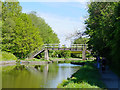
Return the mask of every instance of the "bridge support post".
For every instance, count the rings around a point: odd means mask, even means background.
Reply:
[[[82,52],[82,60],[86,60],[86,51],[84,49]]]
[[[84,47],[82,51],[82,60],[86,60],[86,45],[84,45]]]
[[[47,60],[49,60],[49,53],[47,49],[45,49],[44,54],[45,52],[44,57],[44,59]]]

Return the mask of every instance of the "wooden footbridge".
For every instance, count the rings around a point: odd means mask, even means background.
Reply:
[[[60,46],[60,44],[44,44],[42,48],[43,49],[38,49],[28,55],[30,56],[26,57],[30,59],[36,57],[38,55],[43,52],[45,52],[44,58],[46,59],[44,60],[49,60],[49,50],[70,50],[72,54],[73,53],[82,53],[82,59],[85,60],[86,58],[86,53],[91,53],[88,49],[87,51],[87,46],[88,48],[87,44],[71,44],[71,46],[70,47],[66,47],[65,45]]]

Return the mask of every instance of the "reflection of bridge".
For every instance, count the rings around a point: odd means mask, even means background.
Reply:
[[[40,53],[45,52],[44,58],[46,59],[44,60],[49,60],[49,50],[70,50],[72,54],[73,53],[82,53],[82,59],[85,60],[86,58],[86,53],[92,53],[88,50],[87,49],[87,44],[71,44],[71,46],[69,47],[64,46],[66,45],[60,46],[60,44],[44,44],[42,49],[41,50],[37,50],[32,53],[31,54],[29,57],[29,58],[33,58],[40,54]]]

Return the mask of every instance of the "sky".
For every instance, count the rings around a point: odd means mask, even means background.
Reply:
[[[60,44],[64,45],[65,43],[68,47],[71,43],[71,40],[66,40],[66,38],[70,36],[70,35],[75,33],[75,32],[79,30],[83,31],[85,30],[85,26],[84,21],[87,17],[87,2],[70,2],[66,1],[68,2],[20,2],[20,4],[22,7],[22,12],[25,13],[30,13],[31,11],[35,11],[37,12],[37,16],[44,18],[44,19],[49,26],[52,27],[52,31],[53,29],[56,34],[57,34],[59,39],[60,39]]]

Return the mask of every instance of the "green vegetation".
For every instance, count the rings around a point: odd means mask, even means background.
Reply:
[[[27,61],[49,61],[51,60],[47,60],[40,58],[42,59],[37,59],[36,58],[29,60],[24,60]]]
[[[4,1],[6,2],[2,2],[2,21],[0,18],[0,27],[2,23],[2,30],[0,29],[2,32],[2,51],[10,52],[12,53],[19,58],[26,58],[27,55],[29,55],[29,53],[36,51],[34,50],[39,50],[41,49],[43,44],[55,43],[59,43],[59,40],[57,36],[53,31],[51,27],[45,22],[45,20],[40,17],[37,17],[36,13],[34,12],[29,13],[31,14],[22,13],[22,8],[19,3],[20,2],[10,2]]]
[[[8,72],[13,71],[13,69],[17,66],[15,65],[11,66],[2,67],[2,72]]]
[[[59,60],[58,63],[69,63],[73,62],[80,63],[85,62],[85,63],[93,61],[94,60],[69,60],[65,59],[67,60]]]
[[[17,60],[17,57],[11,53],[3,51],[2,53],[1,51],[2,55],[2,61],[8,61],[13,60]]]
[[[43,42],[44,44],[48,44],[53,43],[51,44],[58,43],[60,42],[57,36],[57,34],[55,34],[51,27],[47,24],[43,18],[39,17],[37,17],[36,12],[32,11],[29,15],[32,21],[33,26],[34,26],[39,29],[38,30],[40,33],[41,38],[42,36]]]
[[[115,71],[119,72],[120,68],[119,62],[120,64],[120,58],[119,54],[120,50],[120,19],[120,2],[92,2],[88,5],[88,9],[89,17],[85,22],[87,25],[85,33],[89,35],[89,40],[88,45],[89,43],[89,48],[93,50],[93,54],[96,55],[98,55],[102,57],[106,57],[108,63],[110,67],[114,68]]]
[[[80,68],[77,72],[72,75],[72,77],[67,79],[68,80],[63,80],[63,82],[56,87],[61,88],[105,88],[105,86],[100,79],[101,77],[98,71],[98,69],[93,66],[93,62],[89,61],[87,61],[87,65],[85,65],[81,67]]]
[[[67,58],[70,58],[71,56],[71,51],[69,50],[55,50],[57,51],[53,50],[50,50],[49,52],[49,56],[52,57]]]
[[[86,44],[89,40],[89,38],[86,38],[80,37],[74,40],[74,44]]]

